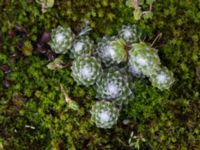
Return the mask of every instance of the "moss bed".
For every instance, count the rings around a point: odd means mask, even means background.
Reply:
[[[48,9],[46,13],[41,13],[41,6],[33,0],[0,0],[0,72],[0,150],[32,150],[36,149],[47,150],[81,150],[85,149],[90,150],[104,150],[108,149],[115,150],[148,149],[157,150],[173,149],[180,150],[200,150],[200,144],[200,31],[200,0],[157,0],[153,5],[153,19],[135,21],[133,15],[133,10],[125,5],[125,0],[55,0],[54,6]],[[155,42],[154,47],[160,50],[158,52],[163,64],[169,68],[174,74],[176,81],[172,88],[168,91],[160,91],[159,89],[152,87],[150,82],[145,79],[136,79],[133,86],[135,87],[135,98],[125,107],[121,113],[117,124],[111,129],[99,129],[90,122],[90,112],[91,105],[96,101],[94,89],[82,86],[78,86],[72,78],[70,67],[54,71],[50,70],[45,66],[57,56],[47,49],[43,50],[37,48],[37,44],[38,40],[44,32],[48,32],[59,25],[70,26],[75,33],[80,32],[82,23],[90,19],[89,25],[93,28],[89,34],[95,42],[104,35],[112,35],[116,34],[120,27],[125,24],[136,24],[145,32],[144,41],[152,43],[158,34],[162,33],[162,37]],[[60,92],[60,84],[62,84],[72,99],[77,102],[80,107],[77,111],[70,109],[65,102],[63,93]],[[63,55],[66,64],[70,64],[71,60],[68,55]]]

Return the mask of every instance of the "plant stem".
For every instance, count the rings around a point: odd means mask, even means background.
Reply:
[[[152,48],[153,46],[157,40],[161,38],[162,37],[162,33],[159,33],[154,40],[151,45]]]

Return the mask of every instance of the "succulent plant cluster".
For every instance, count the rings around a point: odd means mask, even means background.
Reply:
[[[80,36],[80,37],[74,40],[72,47],[70,50],[70,56],[71,58],[75,58],[79,56],[91,56],[91,55],[93,51],[93,47],[94,43],[93,42],[88,36],[83,36],[85,37]]]
[[[114,64],[118,64],[127,60],[127,54],[125,50],[124,51],[125,45],[125,41],[123,39],[119,38],[119,39],[115,37],[104,37],[98,42],[97,46],[96,51],[97,56],[105,66],[109,66]]]
[[[151,76],[159,67],[160,63],[160,60],[156,50],[147,46],[145,43],[134,43],[136,44],[132,44],[132,48],[129,52],[129,56],[130,56],[129,60],[129,64],[130,66],[132,65],[138,68],[143,74],[147,76]]]
[[[110,37],[104,36],[95,46],[93,41],[87,36],[83,35],[79,36],[75,36],[75,35],[70,28],[64,28],[60,26],[56,29],[52,30],[52,39],[50,44],[53,51],[58,54],[64,54],[69,53],[69,55],[73,60],[71,68],[72,72],[72,76],[77,83],[77,84],[82,85],[87,87],[92,86],[95,88],[97,95],[96,97],[100,100],[92,106],[91,113],[92,122],[96,124],[97,127],[104,128],[110,128],[116,123],[119,116],[120,109],[122,105],[127,103],[129,99],[133,97],[133,90],[130,85],[132,81],[132,77],[130,78],[129,74],[131,74],[135,77],[145,76],[149,78],[153,85],[161,90],[168,89],[170,88],[174,81],[173,74],[166,67],[162,67],[157,51],[157,50],[149,46],[143,42],[139,42],[141,37],[141,33],[138,29],[136,25],[124,25],[119,31],[117,36]],[[127,46],[131,48],[127,51]]]
[[[139,42],[139,40],[141,37],[141,33],[139,28],[135,25],[123,25],[119,31],[118,33],[118,37],[124,39],[125,42],[128,43],[134,43]]]
[[[139,42],[141,43],[136,43],[132,44],[132,48],[129,52],[129,64],[128,62],[130,72],[131,72],[136,75],[143,75],[150,78],[150,80],[153,86],[156,87],[161,90],[169,89],[174,82],[175,81],[173,75],[173,73],[166,68],[161,65],[161,62],[156,49],[153,48],[148,46],[143,42]]]
[[[172,85],[174,82],[173,73],[169,71],[166,67],[161,67],[163,68],[159,68],[158,71],[157,69],[155,73],[150,76],[150,80],[153,86],[154,86],[160,89],[160,90],[169,89]]]
[[[120,105],[123,101],[126,101],[128,97],[132,94],[132,92],[129,87],[128,80],[120,71],[110,70],[107,71],[109,72],[105,72],[102,76],[102,78],[96,82],[96,86],[97,96],[99,99],[109,100],[114,102]]]
[[[69,27],[67,28],[60,26],[56,27],[58,28],[52,30],[51,35],[51,42],[49,43],[51,47],[52,51],[53,51],[58,54],[65,54],[71,49],[75,36],[71,29]]]
[[[119,109],[116,108],[114,104],[106,101],[99,101],[101,102],[97,102],[92,106],[91,113],[92,116],[91,119],[94,123],[95,121],[96,126],[100,128],[110,128],[115,124],[117,123],[117,120],[119,116]]]
[[[102,69],[100,63],[93,57],[85,56],[87,57],[80,56],[74,60],[71,68],[72,70],[72,75],[74,79],[77,83],[85,86],[89,86],[95,84],[95,83],[98,79],[100,76],[102,72]]]

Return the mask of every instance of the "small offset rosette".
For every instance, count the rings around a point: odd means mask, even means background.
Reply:
[[[77,83],[81,85],[83,85],[87,87],[91,85],[95,84],[96,81],[100,78],[102,71],[101,65],[96,59],[96,58],[88,56],[89,57],[79,57],[73,61],[71,68],[72,72],[72,76]]]

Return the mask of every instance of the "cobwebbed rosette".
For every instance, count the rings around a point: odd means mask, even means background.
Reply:
[[[118,105],[120,105],[127,101],[133,93],[132,92],[129,86],[128,79],[127,80],[126,75],[123,74],[118,71],[113,70],[109,70],[109,71],[103,74],[100,80],[98,80],[96,84],[97,98],[102,99],[109,100],[114,102]]]
[[[51,35],[51,40],[49,44],[50,44],[52,51],[53,51],[58,54],[66,54],[72,46],[74,38],[75,38],[75,36],[71,29],[69,27],[67,28],[61,27],[63,26],[58,26],[57,28],[52,30]]]
[[[127,55],[128,55],[125,49],[125,41],[122,39],[117,39],[113,37],[111,38],[105,37],[99,42],[98,42],[96,50],[97,55],[100,59],[103,64],[108,67],[109,66],[113,64],[118,64],[127,60]]]
[[[154,74],[150,76],[150,80],[153,86],[156,87],[161,90],[169,90],[171,86],[172,86],[175,81],[174,76],[173,78],[173,73],[170,71],[165,67],[164,67],[162,68],[161,68]]]
[[[96,102],[92,107],[91,112],[90,110],[91,116],[91,121],[96,124],[97,127],[102,128],[112,128],[117,122],[119,115],[119,109],[115,107],[115,105],[110,102],[104,101],[98,101],[100,102]]]
[[[80,36],[79,38],[74,40],[73,45],[70,51],[70,56],[71,58],[75,58],[79,56],[89,56],[91,55],[93,50],[93,46],[94,42],[87,36]]]
[[[127,43],[132,44],[138,42],[139,42],[140,39],[142,34],[141,33],[141,32],[136,25],[123,25],[119,31],[118,33],[118,37],[122,39]]]
[[[137,77],[143,77],[142,71],[134,64],[131,64],[129,60],[128,65],[128,71],[132,76]]]
[[[89,56],[87,57],[79,57],[73,61],[71,68],[72,72],[72,76],[77,83],[81,85],[83,85],[87,87],[94,84],[99,77],[101,76],[102,71],[101,64],[93,57],[89,57]]]
[[[145,43],[138,43],[131,46],[133,46],[131,50],[129,52],[129,65],[131,66],[135,66],[139,70],[146,76],[150,76],[156,72],[160,67],[160,59],[158,55],[156,50],[147,46]]]

